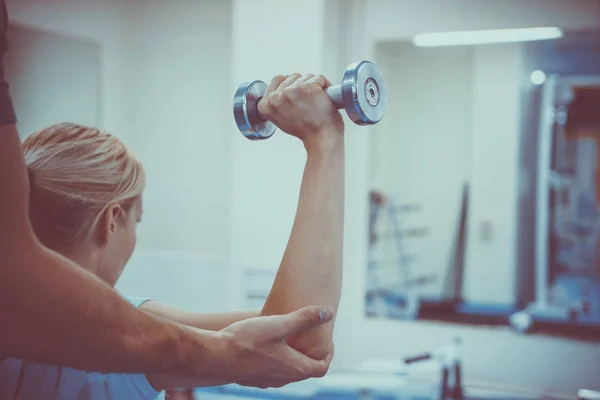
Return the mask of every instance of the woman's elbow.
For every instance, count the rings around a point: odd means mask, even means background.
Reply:
[[[335,347],[333,339],[328,335],[323,335],[319,337],[302,337],[295,340],[288,340],[288,344],[293,348],[310,357],[317,360],[321,360],[334,355]]]

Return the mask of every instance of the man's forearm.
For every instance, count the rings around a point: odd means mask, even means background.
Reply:
[[[132,306],[107,285],[78,266],[50,250],[42,249],[31,249],[17,258],[2,258],[10,264],[2,266],[3,272],[14,265],[13,287],[2,287],[0,318],[4,329],[0,330],[0,340],[7,356],[87,370],[106,372],[165,372],[193,374],[202,370],[202,365],[192,365],[191,360],[206,360],[206,370],[210,369],[211,333],[190,330],[177,324],[151,316]]]
[[[290,238],[273,286],[262,311],[263,315],[286,313],[307,305],[320,304],[330,306],[337,311],[341,293],[343,240],[344,200],[344,149],[343,136],[332,145],[324,147],[307,148],[307,160],[301,187],[298,207]],[[304,353],[316,358],[323,357],[332,352],[332,344],[333,324],[329,324],[316,331],[290,338],[287,343]]]

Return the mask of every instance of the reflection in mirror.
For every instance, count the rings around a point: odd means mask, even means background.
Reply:
[[[600,322],[600,293],[599,230],[600,182],[596,182],[600,155],[600,34],[596,32],[566,32],[561,36],[538,41],[449,46],[417,47],[418,41],[379,43],[376,56],[389,86],[388,112],[371,139],[369,248],[367,268],[366,313],[369,317],[438,320],[505,325],[521,331],[543,330],[548,333],[577,334],[598,337]]]
[[[600,71],[598,65],[600,42],[598,35],[580,33],[575,34],[553,47],[540,47],[537,53],[538,59],[548,59],[543,72],[545,80],[539,79],[540,87],[536,107],[539,111],[538,120],[538,147],[536,209],[534,297],[524,313],[538,319],[555,320],[579,327],[600,325],[600,290],[599,223],[600,185],[598,172],[600,149]],[[571,69],[565,60],[571,60],[577,67]],[[553,51],[562,53],[562,57],[552,57]]]

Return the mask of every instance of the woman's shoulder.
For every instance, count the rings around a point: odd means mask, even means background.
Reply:
[[[148,301],[153,301],[153,299],[145,297],[138,297],[126,296],[122,296],[133,305],[136,307],[139,307],[144,303]]]
[[[85,399],[101,399],[124,398],[135,400],[150,399],[155,399],[160,393],[153,388],[144,374],[95,373],[69,368],[30,362],[12,358],[0,359],[0,399],[9,398],[56,399],[70,398]],[[132,304],[138,308],[142,303],[152,300],[148,298],[125,297]]]

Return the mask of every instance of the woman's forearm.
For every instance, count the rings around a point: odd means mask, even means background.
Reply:
[[[344,200],[344,145],[342,136],[334,145],[325,147],[307,148],[307,160],[302,181],[297,211],[290,238],[272,288],[262,311],[262,315],[269,315],[286,313],[311,304],[321,304],[333,307],[337,311],[341,295],[343,238]],[[298,350],[313,357],[321,357],[333,351],[333,323],[315,331],[289,338],[287,342]]]

